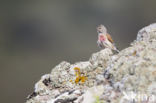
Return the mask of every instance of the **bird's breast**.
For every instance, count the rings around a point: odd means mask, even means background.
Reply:
[[[102,34],[99,38],[100,41],[105,41],[106,39]]]

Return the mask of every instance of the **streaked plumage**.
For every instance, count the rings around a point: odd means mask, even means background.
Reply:
[[[107,33],[107,30],[104,25],[100,25],[97,27],[98,39],[97,43],[100,48],[109,48],[118,52],[120,51],[115,47],[113,39],[112,39],[110,34]]]

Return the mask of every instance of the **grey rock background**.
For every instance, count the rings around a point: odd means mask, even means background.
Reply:
[[[59,63],[63,60],[68,61],[71,63],[78,61],[88,60],[92,53],[99,50],[96,43],[97,37],[95,27],[99,24],[104,24],[108,29],[120,50],[128,46],[130,42],[134,40],[139,29],[151,23],[155,22],[156,14],[155,15],[156,7],[156,1],[154,0],[147,1],[147,0],[134,1],[130,0],[100,0],[92,1],[88,0],[62,1],[57,0],[47,1],[40,0],[32,1],[26,1],[28,0],[21,1],[15,0],[13,1],[9,0],[7,1],[0,1],[0,9],[1,13],[0,20],[0,62],[0,79],[1,83],[0,88],[0,102],[5,103],[20,103],[25,101],[25,97],[33,90],[33,86],[43,74],[49,73],[52,67]]]

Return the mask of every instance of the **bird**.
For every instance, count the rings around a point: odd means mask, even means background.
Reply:
[[[119,51],[115,46],[114,42],[110,34],[106,32],[108,31],[107,30],[105,26],[101,24],[102,25],[100,25],[95,29],[97,29],[98,37],[97,43],[100,48],[108,48],[112,50],[117,52],[118,54],[119,52]]]

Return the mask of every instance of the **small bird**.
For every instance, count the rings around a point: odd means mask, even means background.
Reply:
[[[107,33],[107,30],[105,26],[104,25],[100,25],[97,27],[98,39],[97,43],[100,48],[103,48],[101,47],[106,48],[110,48],[110,49],[115,51],[118,52],[120,51],[115,47],[113,39],[112,39],[110,34]]]

